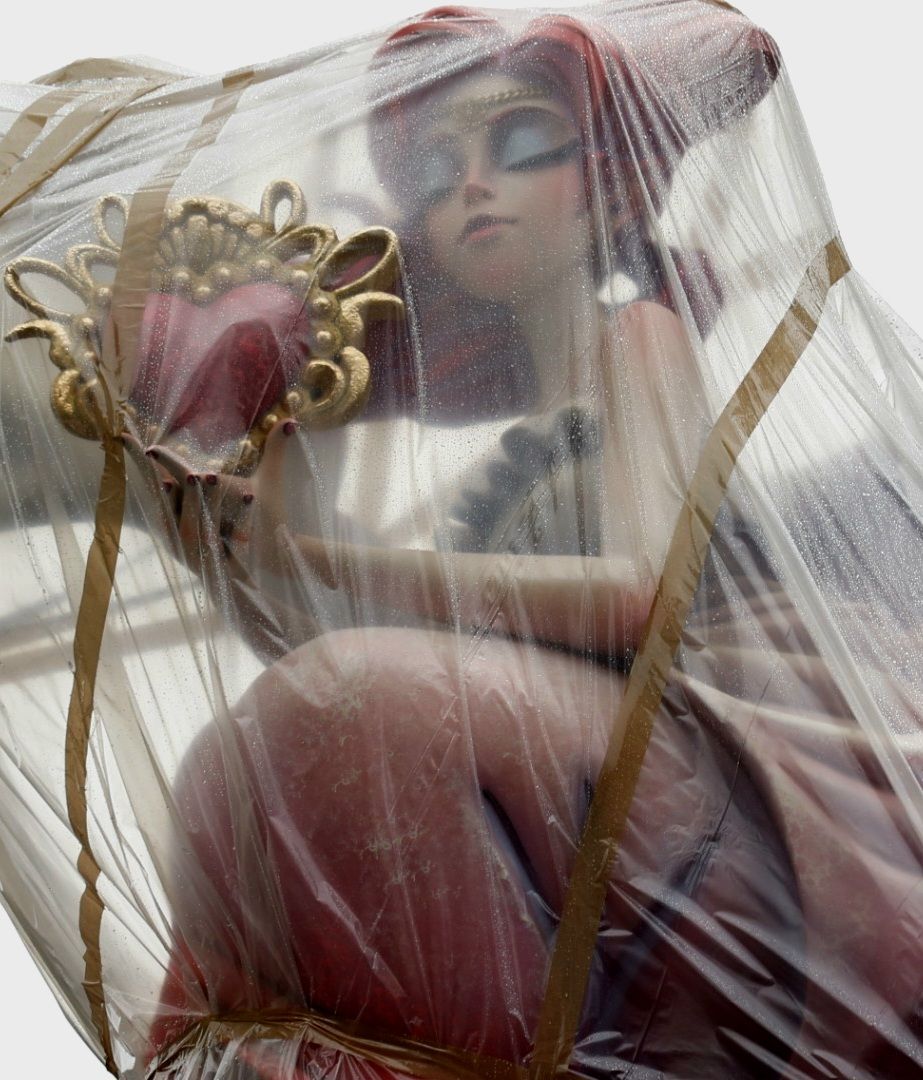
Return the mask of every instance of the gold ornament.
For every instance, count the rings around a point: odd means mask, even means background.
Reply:
[[[151,291],[180,297],[202,308],[238,286],[254,282],[278,283],[294,292],[310,314],[309,356],[300,369],[297,386],[290,386],[239,441],[236,454],[221,462],[221,472],[249,473],[257,464],[267,432],[279,419],[293,419],[308,427],[333,426],[350,421],[363,407],[370,389],[370,365],[359,346],[369,319],[402,316],[404,303],[390,292],[398,275],[397,238],[387,227],[368,227],[340,241],[329,226],[305,223],[308,212],[302,191],[293,181],[277,180],[266,187],[258,214],[225,199],[207,196],[187,197],[167,205],[151,271]],[[42,336],[50,340],[49,357],[60,370],[52,388],[52,409],[71,433],[93,440],[103,437],[98,427],[102,342],[113,298],[113,287],[93,277],[97,267],[118,268],[121,249],[107,222],[114,213],[126,224],[128,202],[118,194],[100,198],[93,212],[98,241],[70,247],[62,265],[26,256],[7,265],[4,286],[15,300],[38,318],[17,326],[7,334],[6,341]],[[85,307],[76,314],[52,308],[35,297],[21,281],[25,274],[48,277],[79,297]],[[119,402],[121,424],[147,443],[157,434],[157,418],[142,416],[130,401]],[[276,212],[283,202],[289,203],[288,219],[277,228]]]
[[[495,108],[515,101],[528,100],[538,101],[552,98],[551,90],[536,86],[509,89],[479,96],[466,98],[447,107],[446,111],[454,123],[461,127],[469,129],[480,127],[488,113]]]

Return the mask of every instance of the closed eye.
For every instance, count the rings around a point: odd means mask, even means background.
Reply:
[[[462,164],[451,144],[435,143],[421,154],[421,163],[417,181],[420,194],[425,203],[434,203],[442,200],[451,195],[458,185],[462,172]]]
[[[433,205],[445,199],[454,193],[457,185],[453,185],[422,192],[421,198],[424,205]]]
[[[580,145],[580,138],[576,137],[569,142],[554,149],[533,155],[510,163],[505,166],[506,171],[526,171],[554,165],[564,162],[574,155]]]

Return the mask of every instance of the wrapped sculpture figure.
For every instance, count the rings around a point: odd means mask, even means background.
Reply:
[[[0,247],[5,275],[0,419],[11,510],[1,535],[5,566],[0,884],[4,901],[72,1020],[116,1076],[149,1080],[720,1078],[923,1077],[923,790],[920,773],[922,680],[915,660],[923,546],[923,476],[915,450],[923,397],[923,345],[849,267],[775,42],[722,0],[617,0],[574,15],[437,7],[390,31],[209,81],[104,60],[72,65],[35,86],[1,141]]]

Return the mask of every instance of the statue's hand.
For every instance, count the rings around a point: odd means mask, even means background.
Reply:
[[[284,478],[284,457],[298,424],[291,420],[280,420],[267,436],[258,468],[248,478],[198,470],[167,443],[144,447],[131,435],[122,436],[125,446],[154,491],[161,511],[161,524],[175,555],[184,561],[197,574],[206,578],[222,572],[238,579],[249,579],[259,567],[279,570],[284,555],[278,547],[289,524]]]

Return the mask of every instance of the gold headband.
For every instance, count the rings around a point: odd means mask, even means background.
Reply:
[[[448,106],[445,111],[449,114],[454,122],[466,128],[476,127],[488,112],[494,108],[512,101],[527,99],[547,100],[552,96],[550,90],[537,87],[520,87],[463,100]]]

